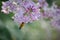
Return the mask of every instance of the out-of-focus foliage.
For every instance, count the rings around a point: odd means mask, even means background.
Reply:
[[[10,32],[8,30],[1,20],[0,21],[0,40],[12,40]]]
[[[54,0],[46,0],[50,7],[52,5],[53,1]]]
[[[50,27],[49,23],[48,25],[49,22],[45,22],[44,20],[36,21],[32,23],[25,24],[23,28],[20,30],[19,29],[18,27],[20,27],[15,23],[14,22],[11,18],[11,16],[14,14],[9,14],[7,15],[1,12],[1,9],[2,1],[7,1],[5,0],[0,0],[0,40],[57,40],[57,38],[59,35],[58,33],[60,33],[56,31],[58,30],[54,30],[56,29]],[[51,7],[53,1],[51,0],[47,0],[47,1]],[[58,39],[59,40],[59,37]]]
[[[57,4],[59,8],[60,6],[60,2],[59,4],[60,0],[58,1],[56,1],[56,6]]]

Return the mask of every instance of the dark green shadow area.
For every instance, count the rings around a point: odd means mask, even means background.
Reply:
[[[2,22],[1,20],[0,23],[0,40],[12,40],[10,33],[3,23]]]
[[[50,7],[52,5],[53,1],[54,0],[46,0]]]
[[[1,12],[2,1],[8,1],[6,0],[0,0],[0,40],[12,40],[11,35],[9,31],[6,27],[4,23],[5,21],[10,19],[10,18],[9,14],[8,16]]]

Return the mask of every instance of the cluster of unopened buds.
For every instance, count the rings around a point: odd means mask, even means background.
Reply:
[[[9,14],[11,12],[15,15],[12,17],[16,23],[17,21],[18,25],[19,23],[21,27],[20,28],[26,23],[29,23],[30,21],[30,23],[37,20],[40,20],[40,18],[50,18],[51,20],[52,27],[53,26],[55,26],[60,28],[60,17],[59,19],[60,15],[60,9],[56,7],[58,6],[54,4],[56,3],[53,3],[53,4],[50,8],[47,2],[45,1],[47,0],[36,0],[36,2],[32,0],[8,0],[10,1],[2,2],[2,10],[0,10],[6,14]]]

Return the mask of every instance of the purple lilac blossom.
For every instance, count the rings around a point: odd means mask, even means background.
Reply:
[[[6,14],[10,12],[9,7],[8,6],[12,3],[8,1],[5,2],[2,2],[2,12],[6,13]]]
[[[59,16],[60,14],[60,10],[57,5],[53,2],[53,5],[51,6],[52,14],[53,18]]]
[[[18,7],[19,6],[9,1],[5,1],[7,2],[2,2],[3,6],[2,4],[2,10],[1,11],[7,14],[9,14],[11,12],[15,12],[17,9]]]
[[[53,16],[54,11],[50,8],[46,7],[48,8],[42,9],[44,11],[42,12],[41,13],[42,18],[52,18]]]
[[[54,17],[51,21],[51,24],[54,28],[59,29],[60,29],[60,16],[58,16]]]
[[[10,1],[3,2],[2,9],[3,12],[7,14],[9,14],[9,12],[11,12],[15,13],[13,17],[11,18],[15,19],[13,20],[19,23],[25,22],[26,23],[31,22],[37,20],[39,20],[40,16],[40,10],[36,4],[36,3],[31,0],[8,0]],[[39,5],[42,5],[41,8],[43,5],[44,9],[46,5],[44,4],[47,4],[45,0],[40,0],[38,1]]]
[[[22,0],[10,0],[8,1],[17,3],[17,5],[22,5],[20,4],[24,1]]]
[[[52,15],[53,19],[52,18],[50,22],[53,27],[59,30],[60,30],[60,10],[57,6],[57,5],[54,4],[52,9],[54,9],[52,14],[53,16]]]
[[[15,14],[14,19],[15,21],[17,21],[18,23],[25,22],[25,23],[31,22],[39,19],[40,15],[39,9],[37,8],[37,6],[35,6],[35,3],[31,1],[24,1],[22,7],[23,7],[23,9],[26,9],[24,11]],[[24,12],[22,16],[18,14],[22,14],[22,12]],[[25,11],[25,12],[24,11]]]
[[[60,15],[60,9],[57,8],[55,12],[54,14],[53,12],[53,17],[56,17]]]
[[[60,25],[58,22],[55,22],[57,21],[60,20],[60,18],[59,17],[60,17],[60,9],[59,8],[57,8],[57,6],[54,4],[51,7],[48,7],[48,5],[47,2],[45,0],[38,0],[38,2],[36,3],[31,0],[9,0],[10,1],[2,2],[3,5],[2,5],[2,12],[4,12],[5,14],[9,14],[10,12],[13,12],[14,13],[14,16],[12,17],[16,23],[17,22],[19,25],[20,23],[24,22],[24,23],[32,22],[36,20],[39,20],[40,17],[42,17],[42,18],[53,18],[53,19],[51,19],[52,21],[51,22],[52,25],[56,25],[58,28]],[[43,12],[41,12],[41,9],[43,10]],[[41,6],[41,9],[40,9]],[[37,4],[39,4],[37,5]],[[58,16],[59,16],[59,17]],[[59,25],[58,24],[59,24]]]
[[[38,4],[39,8],[47,7],[48,5],[49,4],[45,1],[47,0],[38,0]]]
[[[54,4],[50,7],[41,8],[43,9],[42,15],[40,15],[44,18],[53,18],[59,15],[60,15],[60,9],[57,8],[57,5]]]

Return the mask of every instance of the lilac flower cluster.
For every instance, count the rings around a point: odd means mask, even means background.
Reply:
[[[5,14],[9,14],[11,12],[15,11],[17,9],[17,5],[9,1],[5,2],[2,2],[3,6],[2,4],[2,12],[7,13]]]
[[[60,29],[60,9],[57,8],[55,12],[53,14],[53,19],[51,19],[51,22],[50,22],[52,26],[58,29],[59,31]]]
[[[53,5],[50,7],[48,7],[48,2],[47,4],[46,0],[37,0],[36,4],[33,0],[8,0],[10,1],[2,2],[3,6],[2,4],[2,12],[6,13],[4,14],[9,14],[11,12],[15,13],[13,14],[15,15],[11,18],[13,18],[15,22],[19,23],[19,24],[23,22],[25,23],[32,22],[36,20],[38,20],[42,17],[43,18],[53,18],[51,20],[51,24],[55,26],[60,27],[60,22],[59,24],[60,20],[60,17],[59,19],[60,15],[60,10],[57,6],[57,4],[56,6],[54,2]],[[58,21],[59,21],[59,22],[58,23]]]
[[[23,22],[26,23],[31,22],[35,20],[38,20],[40,16],[40,11],[38,7],[36,5],[32,0],[8,0],[10,1],[2,2],[3,6],[2,4],[2,12],[7,13],[5,14],[9,14],[11,12],[15,13],[14,14],[14,16],[12,17],[14,20],[15,21],[19,23],[19,24]]]
[[[59,30],[60,30],[60,16],[56,16],[58,17],[54,17],[51,21],[51,25],[55,28]]]
[[[60,8],[58,8],[58,7],[54,2],[53,5],[51,7],[47,7],[43,8],[44,12],[43,10],[41,17],[42,15],[42,18],[46,18],[50,19],[50,22],[51,26],[56,27],[54,28],[60,29]]]

